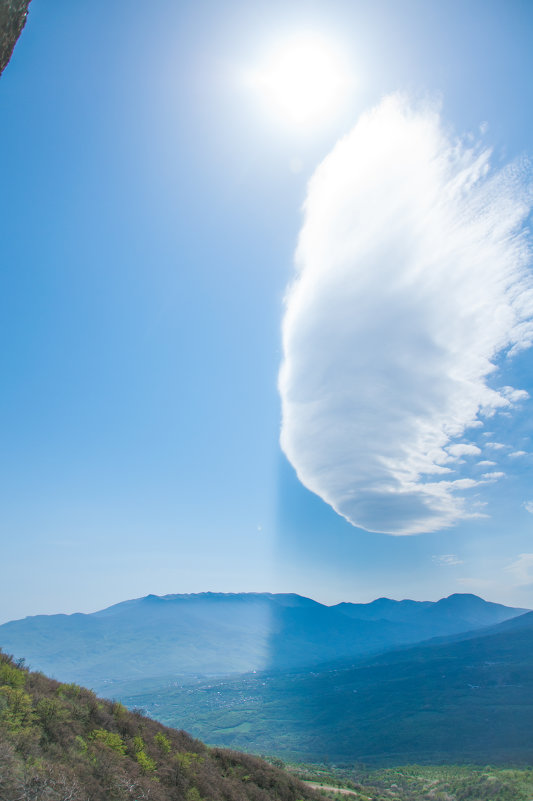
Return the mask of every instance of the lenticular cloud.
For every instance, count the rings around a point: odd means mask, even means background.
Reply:
[[[471,515],[464,492],[478,483],[457,468],[481,450],[467,440],[485,416],[511,407],[522,394],[507,386],[498,391],[488,385],[497,360],[533,344],[533,287],[523,226],[530,209],[531,195],[526,179],[527,165],[514,163],[496,174],[489,169],[489,151],[449,139],[434,108],[413,109],[405,99],[392,96],[364,116],[318,167],[310,182],[296,256],[296,276],[287,293],[283,332],[284,356],[279,379],[282,407],[281,445],[302,482],[354,525],[373,531],[404,535],[439,530]]]

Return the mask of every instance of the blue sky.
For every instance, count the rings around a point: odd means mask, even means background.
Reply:
[[[3,543],[1,616],[5,620],[41,613],[91,611],[127,598],[184,591],[293,591],[333,604],[339,600],[366,601],[382,595],[433,600],[451,592],[475,592],[493,600],[533,607],[533,514],[531,400],[523,399],[465,439],[485,452],[479,460],[495,461],[487,472],[505,472],[501,478],[473,488],[486,518],[459,518],[448,528],[399,537],[357,529],[300,483],[279,446],[281,405],[277,385],[281,361],[285,289],[294,278],[294,259],[310,177],[365,112],[396,91],[408,96],[417,108],[440,105],[441,131],[450,141],[469,135],[479,149],[492,148],[493,174],[507,165],[521,163],[520,190],[527,195],[527,156],[533,157],[530,2],[32,2],[28,23],[0,83],[3,254],[0,529]],[[355,80],[342,102],[326,119],[296,127],[276,112],[242,77],[277,42],[303,31],[319,32],[346,58]],[[533,395],[532,350],[524,349],[511,361],[497,354],[498,371],[490,377],[491,387],[511,386]],[[486,457],[486,442],[500,442],[494,460]],[[351,392],[366,376],[347,372]],[[361,452],[361,470],[373,454],[368,442]],[[343,355],[325,348],[325,362]],[[390,341],[402,332],[390,322]]]

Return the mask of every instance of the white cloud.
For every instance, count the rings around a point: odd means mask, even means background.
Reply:
[[[524,553],[519,555],[518,559],[505,568],[506,571],[512,575],[514,586],[525,586],[533,583],[533,553]]]
[[[456,554],[443,554],[441,555],[434,555],[432,558],[433,562],[439,565],[444,566],[454,566],[463,564],[463,560],[459,559]]]
[[[508,457],[513,459],[522,457],[527,456],[527,452],[522,450],[518,450],[508,454]]]
[[[496,465],[497,464],[495,461],[487,460],[482,460],[477,463],[477,466],[486,467],[491,467]]]
[[[524,390],[519,390],[509,386],[504,386],[500,391],[503,396],[511,403],[518,403],[526,400],[530,397],[528,392]]]
[[[520,231],[530,207],[523,170],[517,163],[494,175],[489,171],[489,152],[449,140],[434,109],[413,110],[405,100],[393,96],[362,116],[353,130],[342,139],[317,169],[310,181],[296,257],[297,274],[287,293],[283,332],[284,357],[279,379],[282,407],[281,445],[303,483],[353,524],[369,530],[403,535],[438,530],[472,514],[460,492],[465,483],[441,480],[449,457],[445,451],[484,415],[512,405],[509,398],[487,386],[497,356],[531,346],[533,335],[533,284],[528,269],[529,251]]]
[[[527,512],[528,512],[531,514],[533,514],[533,501],[525,501],[523,504],[523,505]]]
[[[497,471],[493,471],[495,472],[489,472],[482,475],[482,478],[489,481],[493,481],[505,477],[505,472]]]
[[[485,443],[486,447],[490,448],[494,450],[502,450],[508,447],[504,444],[499,442],[487,442]]]
[[[472,444],[461,443],[457,443],[450,446],[446,449],[449,454],[453,457],[458,458],[462,456],[478,455],[482,452],[480,448]]]

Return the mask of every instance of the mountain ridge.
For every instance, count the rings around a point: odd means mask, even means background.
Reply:
[[[523,614],[523,610],[491,603],[470,595],[457,595],[435,602],[377,600],[378,606],[385,607],[389,618],[372,619],[376,602],[366,605],[329,606],[293,593],[198,593],[190,594],[149,595],[128,600],[89,614],[31,616],[0,625],[0,646],[56,678],[86,684],[103,692],[111,682],[176,675],[187,676],[244,674],[252,671],[301,669],[337,659],[353,659],[439,636],[464,632],[483,624],[496,623]],[[363,609],[371,612],[369,619],[360,616]],[[477,609],[473,620],[472,605]]]
[[[80,616],[87,617],[100,615],[119,608],[143,602],[194,601],[217,599],[233,600],[256,599],[271,599],[278,602],[284,599],[297,599],[297,605],[305,604],[339,610],[348,608],[361,609],[371,609],[385,602],[389,609],[407,607],[428,608],[436,606],[441,606],[452,599],[475,599],[486,606],[510,610],[519,614],[533,610],[519,607],[512,607],[492,601],[487,601],[479,596],[469,593],[453,593],[436,601],[420,601],[406,598],[398,600],[382,596],[368,603],[352,602],[341,602],[334,604],[326,604],[296,593],[246,592],[225,592],[205,591],[197,593],[182,593],[159,595],[151,593],[135,598],[117,602],[101,609],[89,612],[53,613],[29,615],[0,623],[0,629],[6,625],[30,619]]]

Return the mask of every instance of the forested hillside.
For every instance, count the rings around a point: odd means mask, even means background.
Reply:
[[[159,801],[294,801],[317,798],[316,794],[293,777],[257,758],[225,750],[211,749],[183,732],[167,728],[135,712],[129,712],[119,703],[99,699],[93,692],[73,684],[61,684],[35,672],[30,672],[0,652],[0,801],[125,801],[129,799]]]

